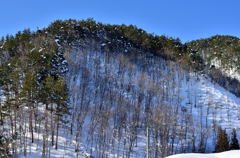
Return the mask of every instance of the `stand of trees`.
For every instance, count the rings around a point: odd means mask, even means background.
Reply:
[[[37,144],[37,148],[41,151],[43,157],[51,157],[51,150],[59,148],[59,135],[63,133],[70,139],[65,142],[64,151],[67,145],[74,145],[74,156],[78,157],[84,152],[81,146],[85,146],[85,151],[98,158],[104,158],[114,154],[118,157],[162,157],[181,152],[208,152],[208,141],[212,140],[217,131],[217,109],[219,105],[209,97],[207,101],[203,101],[194,87],[200,76],[194,71],[204,69],[203,61],[199,54],[195,53],[186,44],[182,44],[180,40],[146,33],[145,31],[134,26],[118,25],[105,25],[89,19],[84,21],[69,20],[65,21],[57,20],[47,28],[33,32],[27,30],[18,33],[14,36],[7,36],[0,41],[0,75],[0,92],[1,96],[0,116],[1,130],[11,134],[4,137],[0,147],[5,155],[21,153],[28,154],[32,143]],[[224,130],[219,130],[216,151],[229,150],[228,139]],[[233,139],[230,144],[231,149],[237,148],[236,133],[233,132]],[[186,69],[194,70],[190,74]],[[186,94],[183,99],[182,93]],[[182,62],[182,67],[178,65]],[[206,93],[200,95],[210,95]]]
[[[231,136],[231,140],[229,143],[229,139],[228,136],[226,132],[226,130],[224,130],[221,128],[219,128],[217,140],[215,150],[217,152],[222,152],[230,150],[236,150],[240,149],[237,137],[236,129],[233,129],[232,132]]]
[[[49,145],[47,137],[51,134],[51,145],[57,148],[58,140],[58,133],[62,123],[66,123],[62,120],[65,114],[66,116],[69,110],[68,101],[68,89],[64,77],[67,70],[67,66],[64,60],[63,54],[52,39],[46,36],[34,35],[26,31],[22,34],[17,34],[15,40],[21,39],[21,43],[18,43],[17,48],[12,48],[13,46],[9,45],[9,50],[15,49],[16,53],[13,57],[0,66],[0,72],[1,76],[0,81],[0,87],[3,97],[1,101],[0,111],[1,131],[7,132],[11,137],[15,137],[18,139],[11,139],[11,141],[7,138],[1,135],[1,147],[6,149],[5,153],[14,155],[20,151],[22,151],[26,154],[29,141],[33,143],[40,139],[36,136],[40,133],[43,134],[43,144],[42,148],[44,158],[46,156]],[[26,139],[29,132],[31,136],[31,140]],[[40,127],[45,126],[44,130]],[[12,147],[8,149],[9,145]]]

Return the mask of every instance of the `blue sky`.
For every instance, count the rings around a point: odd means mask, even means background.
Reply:
[[[1,0],[0,9],[0,36],[10,34],[14,34],[18,31],[27,28],[34,30],[48,26],[52,22],[57,19],[80,19],[93,18],[97,21],[113,24],[133,24],[146,30],[146,31],[160,35],[165,35],[175,37],[179,37],[183,42],[192,40],[194,39],[203,38],[218,34],[240,36],[240,0]]]

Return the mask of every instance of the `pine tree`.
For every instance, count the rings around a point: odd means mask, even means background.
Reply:
[[[10,81],[11,83],[9,75],[12,71],[10,67],[11,66],[5,65],[1,65],[0,68],[0,75],[1,73],[0,82],[0,89],[4,91],[1,91],[0,94],[0,121],[0,125],[3,125],[4,121],[4,119],[7,115],[8,117],[8,107],[5,102],[1,100],[3,95],[4,96],[7,98],[5,99],[9,98],[10,92]]]
[[[64,122],[62,118],[65,115],[69,113],[68,100],[68,89],[66,84],[63,78],[59,78],[55,83],[54,85],[55,91],[54,91],[56,96],[55,97],[55,101],[57,105],[55,111],[56,119],[55,124],[56,122],[56,134],[55,149],[59,148],[58,147],[58,139],[59,129],[60,123]]]
[[[9,158],[11,157],[10,148],[11,139],[3,132],[1,130],[0,135],[0,157],[3,158]]]
[[[230,145],[230,150],[236,150],[240,149],[239,146],[238,140],[237,137],[236,129],[234,129],[236,128],[232,129],[232,135]]]
[[[228,135],[227,135],[226,131],[221,129],[222,128],[219,128],[217,140],[216,146],[215,148],[215,152],[221,152],[228,151],[229,149]]]
[[[34,70],[30,69],[25,75],[25,80],[23,84],[22,93],[23,98],[24,96],[24,102],[25,102],[28,109],[29,115],[29,130],[31,133],[31,141],[32,143],[34,142],[34,138],[33,121],[33,116],[35,105],[35,100],[37,100],[37,85],[36,78],[34,74]]]

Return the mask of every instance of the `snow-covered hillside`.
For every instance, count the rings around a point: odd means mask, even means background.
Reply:
[[[239,67],[238,61],[239,39],[231,36],[229,42],[225,41],[225,37],[215,37],[221,42],[214,42],[210,45],[200,43],[192,44],[183,44],[179,39],[151,34],[133,25],[113,25],[98,23],[91,19],[78,21],[70,19],[68,20],[57,20],[46,28],[33,32],[26,30],[19,32],[14,36],[8,36],[0,41],[0,104],[0,157],[7,157],[11,155],[15,157],[54,158],[60,157],[71,158],[75,157],[108,158],[161,158],[180,153],[211,153],[216,150],[216,139],[221,140],[218,133],[223,133],[225,145],[221,151],[225,151],[228,147],[227,135],[234,131],[234,141],[240,133],[240,92],[239,74],[235,72]],[[202,47],[207,49],[209,54],[214,55],[206,59],[199,54]],[[225,49],[231,43],[237,45],[226,50]],[[230,66],[230,69],[222,69],[226,66]],[[209,45],[215,49],[208,49]],[[221,53],[224,48],[226,54]],[[230,64],[233,60],[235,65]]]
[[[240,80],[240,73],[238,69],[236,68],[237,66],[233,63],[230,69],[228,66],[227,68],[221,65],[224,65],[220,63],[222,62],[216,59],[218,58],[215,58],[215,59],[211,61],[210,65],[215,67],[222,71],[222,74],[223,72],[226,76],[237,79],[239,82]]]
[[[70,104],[72,108],[72,115],[67,119],[71,122],[69,126],[61,126],[59,140],[59,149],[55,150],[49,143],[48,153],[50,157],[63,157],[67,158],[78,157],[85,157],[91,155],[95,157],[120,157],[145,158],[147,149],[150,157],[165,157],[172,154],[190,152],[211,152],[214,150],[217,131],[219,126],[225,127],[229,133],[233,127],[238,129],[240,125],[240,99],[213,82],[206,76],[196,73],[186,71],[174,62],[166,61],[161,58],[155,57],[147,53],[137,52],[137,56],[129,53],[123,52],[108,53],[103,51],[98,47],[91,46],[91,49],[86,49],[72,48],[69,52],[65,54],[69,67],[69,71],[66,78],[70,92]],[[42,149],[38,147],[41,142],[43,136],[39,135],[37,140],[33,144],[29,142],[26,153],[28,157],[41,158]],[[22,152],[21,156],[24,157]]]
[[[234,151],[229,151],[221,153],[209,154],[180,154],[167,157],[168,158],[240,158],[240,151],[238,150]]]
[[[149,145],[150,155],[154,156],[157,147],[160,150],[158,154],[162,157],[172,153],[188,152],[193,150],[198,151],[212,152],[215,148],[216,134],[219,126],[221,126],[230,132],[232,128],[239,128],[240,99],[223,88],[211,81],[206,77],[196,73],[189,73],[174,63],[149,55],[139,53],[137,60],[129,54],[115,53],[111,54],[99,51],[85,50],[73,50],[68,60],[70,71],[68,75],[69,84],[72,95],[71,100],[73,105],[76,109],[81,108],[87,110],[80,115],[83,120],[82,125],[82,137],[80,142],[87,142],[86,151],[97,157],[101,155],[109,156],[113,155],[120,156],[143,157],[146,155],[146,145],[147,141],[146,132],[146,126],[150,127]],[[146,118],[148,107],[150,107],[150,114],[158,118],[157,120],[150,118],[150,122],[146,122]],[[105,123],[99,126],[93,122],[98,119],[107,119]],[[103,108],[98,115],[93,111],[96,107]],[[98,140],[101,136],[103,140],[108,142],[108,145]],[[101,150],[107,150],[109,151],[103,154]],[[92,131],[95,135],[90,139]],[[154,138],[158,132],[159,138]],[[94,130],[90,125],[95,125]],[[170,127],[162,127],[167,124]],[[101,144],[105,147],[101,149]]]

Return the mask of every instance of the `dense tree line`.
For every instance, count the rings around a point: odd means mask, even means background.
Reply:
[[[223,68],[230,68],[234,66],[238,71],[240,64],[239,66],[240,48],[240,39],[236,37],[232,36],[229,36],[217,35],[209,38],[191,41],[192,42],[187,43],[188,46],[196,51],[198,51],[204,59],[208,63],[216,58],[220,61]]]
[[[1,106],[0,110],[1,118],[1,131],[5,133],[7,130],[11,135],[19,138],[11,142],[11,153],[14,154],[20,151],[26,151],[28,140],[26,140],[27,132],[28,130],[31,135],[31,143],[35,142],[37,138],[35,135],[40,132],[39,130],[40,126],[44,124],[46,131],[41,131],[41,133],[46,137],[51,134],[52,139],[51,144],[57,146],[58,140],[58,131],[62,122],[62,118],[68,113],[68,89],[64,77],[67,70],[67,66],[64,60],[63,54],[52,39],[46,36],[36,35],[33,39],[33,35],[27,31],[20,34],[16,34],[16,40],[22,41],[16,43],[8,41],[11,44],[7,44],[9,51],[14,53],[10,55],[13,57],[0,66],[0,72],[1,76],[0,83],[0,88],[4,97],[1,101]],[[47,139],[44,137],[43,144],[43,155],[45,155],[48,147]],[[45,111],[39,111],[42,107]],[[50,127],[51,131],[47,131]]]
[[[3,37],[0,42],[1,52],[8,51],[10,56],[13,56],[21,52],[17,50],[21,42],[28,41],[30,37],[33,38],[39,35],[44,35],[46,34],[54,39],[58,39],[61,44],[69,44],[73,45],[77,43],[82,40],[94,40],[103,44],[104,44],[105,48],[112,51],[126,51],[130,52],[135,49],[139,49],[145,52],[149,52],[155,55],[159,56],[176,61],[182,62],[184,64],[188,67],[192,67],[195,69],[201,69],[201,59],[199,55],[194,53],[188,48],[186,44],[182,44],[179,38],[174,39],[174,38],[164,36],[160,36],[148,33],[142,29],[138,28],[133,25],[113,25],[105,24],[98,22],[98,23],[92,19],[78,21],[70,19],[65,21],[59,20],[56,21],[46,28],[35,32],[30,32],[30,30],[26,30],[19,32],[14,36],[10,35]]]
[[[233,93],[238,96],[240,96],[240,74],[239,70],[240,66],[240,39],[236,37],[230,36],[217,35],[212,37],[204,39],[196,40],[187,43],[187,46],[197,52],[202,58],[204,62],[205,68],[205,73],[209,74],[210,77],[216,82],[225,88]]]

